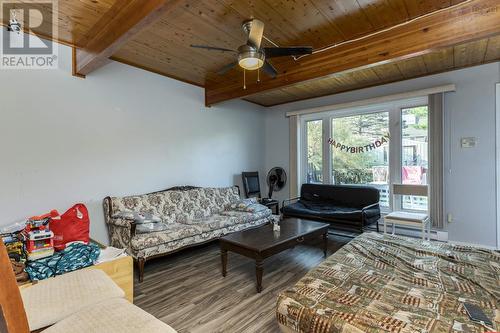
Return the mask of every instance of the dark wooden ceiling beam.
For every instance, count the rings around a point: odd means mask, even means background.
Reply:
[[[247,90],[239,83],[228,84],[224,82],[207,86],[205,90],[205,98],[207,106],[224,101],[239,98],[243,98],[261,92],[269,91],[301,82],[328,76],[334,74],[361,68],[369,68],[378,64],[390,63],[404,59],[421,55],[443,48],[492,36],[500,32],[500,5],[498,0],[471,0],[449,8],[429,14],[389,30],[382,31],[364,38],[330,48],[326,51],[308,56],[301,59],[287,68],[280,68],[278,76],[274,79],[265,79],[259,83],[247,82]]]
[[[92,37],[88,39],[85,47],[76,49],[73,55],[74,68],[73,73],[78,76],[83,76],[87,75],[98,68],[109,62],[109,58],[134,35],[160,17],[166,12],[178,6],[182,1],[178,0],[118,0],[117,2],[103,18],[91,30],[95,32]]]

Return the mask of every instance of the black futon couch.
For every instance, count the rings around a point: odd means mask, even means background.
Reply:
[[[293,217],[302,218],[327,222],[336,227],[352,229],[362,232],[364,227],[373,223],[377,223],[377,232],[378,230],[378,221],[380,217],[380,209],[379,205],[380,193],[376,188],[368,186],[343,185],[303,184],[301,188],[301,193],[300,198],[289,199],[284,201],[282,210],[284,217]]]

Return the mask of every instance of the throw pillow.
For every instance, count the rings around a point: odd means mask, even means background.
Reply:
[[[246,211],[246,209],[247,207],[257,203],[257,198],[246,198],[248,199],[243,199],[232,203],[232,204],[229,205],[228,210]]]
[[[261,204],[257,203],[254,204],[249,206],[246,210],[248,212],[255,213],[263,211],[268,209],[269,208]]]
[[[230,209],[229,210],[245,212],[255,213],[268,209],[267,207],[257,202],[257,198],[251,198],[247,199],[244,199],[234,203],[230,205]]]

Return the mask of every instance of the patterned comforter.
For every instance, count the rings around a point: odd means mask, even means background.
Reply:
[[[281,293],[277,305],[277,319],[283,331],[315,333],[342,332],[485,332],[490,330],[471,321],[464,310],[463,303],[467,302],[479,305],[494,323],[493,329],[500,330],[500,252],[437,242],[423,241],[404,237],[365,233],[353,240],[310,272],[292,288]]]

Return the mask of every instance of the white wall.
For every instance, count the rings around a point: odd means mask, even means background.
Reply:
[[[283,166],[288,171],[289,157],[288,119],[284,117],[285,112],[364,99],[415,90],[452,83],[458,87],[456,92],[446,94],[445,99],[445,211],[452,214],[454,218],[453,222],[447,225],[450,240],[492,246],[496,244],[495,162],[495,83],[500,81],[500,62],[376,87],[336,95],[296,102],[274,107],[266,111],[266,137],[265,170],[275,166]],[[473,149],[460,149],[460,137],[479,137],[479,145]],[[288,194],[288,187],[276,194],[278,198],[286,198]]]
[[[102,199],[108,195],[125,195],[145,193],[176,185],[227,186],[240,183],[241,171],[263,169],[263,138],[264,114],[259,106],[241,101],[234,101],[210,108],[204,108],[204,94],[202,89],[128,66],[114,62],[81,79],[71,76],[71,53],[68,47],[59,46],[60,70],[1,71],[0,76],[0,225],[6,225],[33,215],[43,213],[55,208],[62,213],[77,201],[88,205],[91,217],[91,236],[100,241],[107,242],[107,232],[103,220]]]
[[[90,209],[92,237],[107,243],[107,232],[103,221],[102,198],[108,195],[127,195],[163,189],[175,185],[225,186],[239,183],[242,170],[260,170],[262,179],[271,167],[282,166],[288,170],[288,122],[284,112],[375,97],[450,83],[457,84],[457,91],[446,95],[445,104],[445,210],[454,215],[454,221],[446,226],[451,240],[496,246],[495,169],[495,83],[500,81],[500,64],[496,63],[362,90],[287,104],[264,110],[255,105],[235,100],[207,109],[203,106],[204,98],[202,89],[114,62],[97,71],[83,80],[71,76],[70,48],[59,46],[60,69],[49,71],[0,71],[0,226],[55,208],[62,212],[78,201],[85,203]],[[459,147],[459,138],[474,135],[480,139],[476,149],[465,150]],[[286,188],[274,196],[281,199],[288,197]]]

